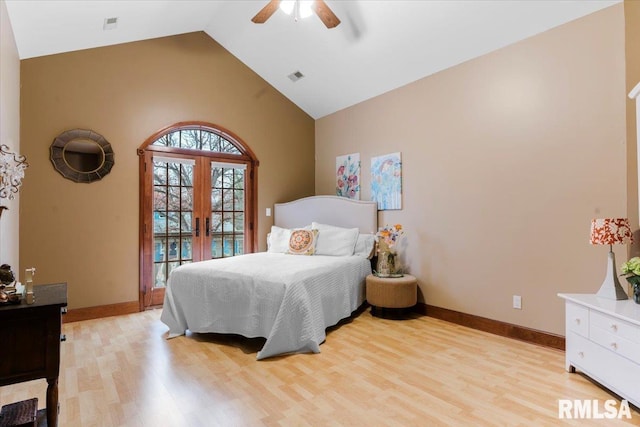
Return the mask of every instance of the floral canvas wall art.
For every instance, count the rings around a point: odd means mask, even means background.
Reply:
[[[358,200],[360,199],[360,157],[359,153],[355,153],[336,157],[336,195]]]
[[[402,204],[401,153],[399,152],[371,158],[371,200],[378,202],[378,210],[387,210],[402,209]]]

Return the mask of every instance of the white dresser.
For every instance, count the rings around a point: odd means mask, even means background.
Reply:
[[[619,301],[600,298],[593,294],[557,294],[566,301],[566,370],[573,373],[577,369],[636,406],[640,408],[640,304],[634,303],[631,299]]]

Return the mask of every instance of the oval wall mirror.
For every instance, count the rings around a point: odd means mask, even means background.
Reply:
[[[74,129],[63,133],[56,137],[51,145],[51,160],[56,170],[66,178],[76,182],[90,183],[101,179],[109,173],[114,163],[114,154],[110,144],[103,136],[90,130]]]

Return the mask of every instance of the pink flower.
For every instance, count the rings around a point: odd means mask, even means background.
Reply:
[[[337,175],[339,176],[343,175],[345,170],[345,166],[343,165],[339,167],[337,171]]]

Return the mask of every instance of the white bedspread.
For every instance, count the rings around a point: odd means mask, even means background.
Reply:
[[[319,346],[326,338],[325,329],[347,317],[363,303],[365,298],[365,277],[371,273],[370,261],[361,257],[304,256],[273,253],[256,253],[183,265],[175,269],[168,280],[161,320],[170,328],[169,338],[184,334],[187,329],[193,332],[233,333],[248,337],[263,337],[268,339],[256,358],[261,359],[284,353],[299,352],[320,352]]]

